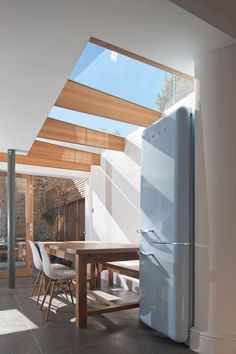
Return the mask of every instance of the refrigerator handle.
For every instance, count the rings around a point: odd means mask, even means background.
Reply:
[[[143,229],[141,228],[136,231],[139,233],[147,233],[151,232],[154,233],[154,230],[152,229]]]
[[[147,256],[154,256],[154,254],[152,253],[144,252],[140,251],[140,255]]]

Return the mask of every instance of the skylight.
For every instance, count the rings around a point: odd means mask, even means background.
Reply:
[[[176,76],[152,66],[105,48],[93,43],[88,43],[85,47],[70,76],[70,80],[98,90],[150,109],[162,112],[193,91],[193,82]],[[59,120],[116,135],[126,137],[139,127],[115,120],[58,107],[53,107],[48,117],[54,118]]]
[[[193,85],[191,81],[185,79],[179,78],[160,69],[102,47],[92,43],[88,43],[85,47],[69,78],[74,81],[102,91],[145,107],[155,110],[163,111],[182,98],[193,91]]]
[[[152,109],[157,110],[155,102],[157,95],[163,84],[165,77],[165,72],[125,56],[99,46],[92,43],[88,43],[85,48],[79,60],[71,74],[70,79],[77,82],[127,100]]]
[[[137,126],[110,119],[108,119],[97,116],[92,115],[57,107],[54,106],[49,114],[49,118],[55,118],[55,119],[89,128],[124,137],[126,137],[138,128]]]

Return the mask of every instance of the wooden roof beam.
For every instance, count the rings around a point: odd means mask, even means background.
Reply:
[[[68,80],[57,100],[55,106],[85,113],[99,116],[139,126],[147,127],[161,117],[161,113],[141,106],[103,92],[78,83]]]
[[[84,171],[86,172],[90,172],[90,165],[86,164],[70,162],[61,161],[57,161],[41,158],[37,158],[19,155],[16,155],[16,163],[19,164],[29,165],[45,167],[74,170]],[[7,162],[7,154],[5,153],[0,153],[0,162]]]
[[[41,142],[42,141],[35,141],[32,146],[27,156],[33,158],[52,160],[69,163],[77,163],[89,165],[100,165],[100,155],[71,148],[61,146],[53,144]]]
[[[90,146],[95,147],[120,151],[124,151],[125,139],[121,137],[109,134],[91,129],[50,118],[47,118],[45,122],[38,135],[39,138],[54,140],[65,142]]]

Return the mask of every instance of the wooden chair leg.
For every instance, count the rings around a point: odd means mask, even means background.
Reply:
[[[39,300],[42,290],[44,277],[44,273],[42,272],[41,271],[41,276],[39,288],[38,292],[37,303],[38,305]]]
[[[38,272],[37,276],[34,283],[31,295],[32,298],[34,294],[34,293],[36,289],[36,287],[38,283],[39,279],[41,275],[41,272]]]
[[[73,292],[73,288],[72,281],[70,278],[68,281],[68,286],[71,298],[72,303],[74,306]]]
[[[56,281],[53,281],[52,288],[51,287],[51,292],[48,306],[45,317],[46,322],[48,319],[49,314],[52,301],[54,292],[55,284],[56,286]]]
[[[47,284],[47,286],[43,300],[41,305],[40,309],[42,309],[47,296],[50,286],[52,281],[50,279]]]
[[[74,293],[75,297],[76,295],[76,289],[75,284],[74,284],[72,279],[71,278],[71,283]]]
[[[68,279],[67,278],[66,283],[64,283],[62,282],[61,288],[62,286],[62,291],[63,291],[65,296],[68,302],[69,300],[67,292],[68,283]]]

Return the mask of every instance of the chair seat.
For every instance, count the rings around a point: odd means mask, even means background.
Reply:
[[[56,280],[61,280],[65,279],[65,280],[69,278],[72,279],[70,278],[75,278],[76,272],[74,269],[55,269],[54,272],[53,279]]]

